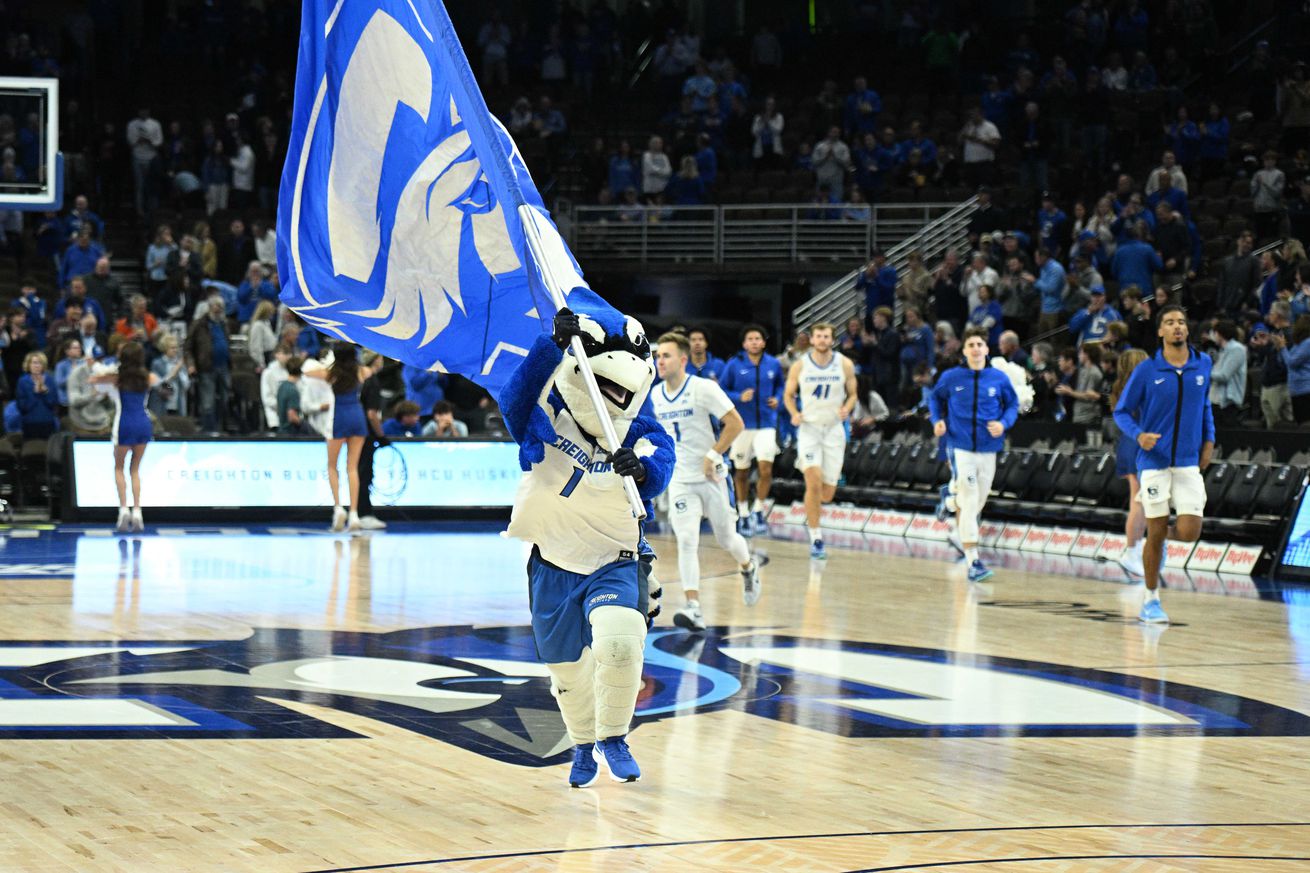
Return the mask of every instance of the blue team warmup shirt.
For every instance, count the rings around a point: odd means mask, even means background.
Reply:
[[[977,371],[961,365],[942,374],[928,398],[931,421],[945,420],[947,424],[947,439],[952,449],[979,452],[999,452],[1004,447],[1004,436],[992,437],[986,428],[989,421],[1000,421],[1007,432],[1014,424],[1019,414],[1019,399],[1008,376],[989,365]]]
[[[1122,433],[1135,442],[1141,433],[1158,433],[1161,437],[1151,451],[1138,448],[1136,462],[1137,470],[1198,466],[1202,444],[1215,440],[1213,413],[1208,399],[1212,361],[1189,346],[1189,358],[1182,368],[1175,367],[1166,361],[1161,350],[1133,371],[1114,411],[1115,421]]]
[[[778,411],[782,406],[782,395],[785,387],[786,375],[779,361],[767,353],[763,354],[758,365],[753,363],[746,352],[742,351],[724,364],[719,381],[720,385],[731,400],[742,417],[745,429],[775,428],[777,424]],[[743,402],[740,397],[746,389],[753,389],[755,393],[751,400]],[[770,396],[778,400],[777,406],[772,408],[767,403]]]

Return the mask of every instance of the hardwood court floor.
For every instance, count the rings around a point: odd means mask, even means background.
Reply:
[[[522,549],[490,529],[412,527],[371,537],[333,538],[321,530],[209,531],[170,529],[127,540],[69,530],[9,533],[0,553],[0,871],[652,870],[1291,871],[1310,868],[1310,598],[1295,590],[1248,598],[1169,590],[1164,603],[1176,624],[1168,629],[1138,627],[1132,590],[1104,566],[1079,579],[1052,563],[1000,568],[993,583],[971,587],[943,554],[901,541],[861,540],[812,566],[803,543],[768,539],[763,599],[744,608],[730,558],[704,540],[702,598],[712,630],[697,640],[666,622],[681,598],[673,543],[656,536],[668,607],[648,642],[647,678],[631,743],[645,775],[639,784],[565,787],[567,744],[528,636]]]

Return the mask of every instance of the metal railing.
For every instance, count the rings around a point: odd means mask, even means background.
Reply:
[[[925,259],[938,257],[949,247],[962,255],[967,252],[968,239],[967,230],[969,222],[977,208],[977,197],[972,197],[962,203],[956,204],[931,221],[884,250],[888,263],[902,276],[908,267],[908,255],[915,250],[922,252]],[[866,264],[859,266],[813,297],[793,312],[792,323],[799,326],[821,321],[842,325],[849,317],[858,315],[864,306],[864,299],[856,289],[856,283]]]
[[[917,234],[922,227],[960,209],[956,203],[845,204],[739,204],[716,206],[576,206],[565,225],[570,247],[580,261],[622,260],[645,263],[744,264],[755,262],[818,263],[843,263],[868,260],[872,250],[896,245]]]

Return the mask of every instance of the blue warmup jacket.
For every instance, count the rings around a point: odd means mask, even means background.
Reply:
[[[987,422],[1000,420],[1007,432],[1015,423],[1019,413],[1019,400],[1010,380],[1003,372],[989,365],[979,370],[973,370],[965,366],[955,367],[942,374],[928,398],[930,417],[933,422],[945,419],[947,423],[947,439],[952,449],[977,452],[1000,452],[1004,445],[1004,435],[995,438],[987,432]]]
[[[1140,433],[1159,433],[1161,438],[1150,452],[1138,448],[1136,465],[1139,471],[1198,465],[1202,444],[1216,439],[1213,415],[1209,400],[1211,359],[1189,346],[1189,359],[1180,370],[1164,360],[1162,350],[1133,370],[1114,412],[1114,419],[1122,433],[1135,442]]]
[[[699,368],[689,359],[686,369],[687,375],[694,375],[714,381],[718,381],[723,368],[726,363],[710,354],[707,354],[706,363]]]
[[[758,366],[752,363],[747,353],[743,351],[724,363],[719,380],[720,385],[735,405],[743,420],[745,429],[773,428],[777,426],[778,411],[783,408],[782,398],[786,381],[786,375],[779,361],[771,355],[764,353]],[[747,389],[754,389],[755,393],[750,401],[742,402],[741,395]],[[777,398],[778,404],[776,408],[770,408],[766,402],[770,396]]]

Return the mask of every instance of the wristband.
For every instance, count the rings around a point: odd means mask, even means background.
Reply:
[[[712,449],[706,453],[705,458],[714,463],[720,463],[723,457]]]

